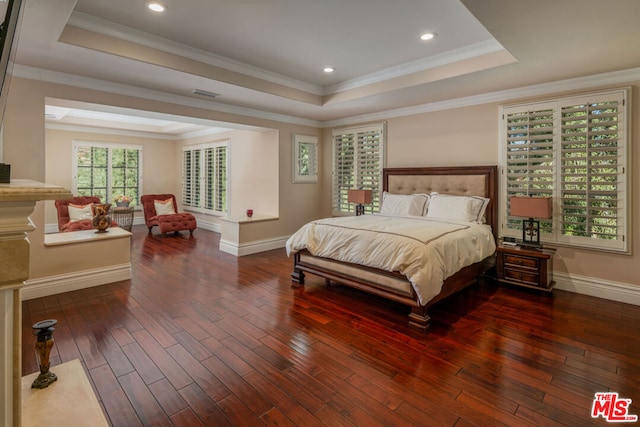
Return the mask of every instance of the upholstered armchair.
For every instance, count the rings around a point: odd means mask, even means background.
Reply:
[[[101,202],[99,198],[95,196],[78,196],[71,199],[59,200],[55,200],[55,206],[57,211],[58,225],[59,232],[67,232],[85,230],[90,230],[94,229],[92,222],[93,214],[94,214],[93,209],[86,208],[87,212],[82,217],[76,217],[76,214],[70,214],[69,205],[71,204],[80,207],[85,207],[90,204],[100,204]],[[112,227],[116,227],[118,226],[116,222],[112,222]],[[82,210],[78,208],[78,212]]]
[[[158,226],[159,230],[162,234],[187,230],[192,234],[197,226],[196,218],[191,213],[178,213],[176,198],[173,194],[151,194],[141,196],[141,200],[146,224],[149,230],[150,235],[154,226]]]

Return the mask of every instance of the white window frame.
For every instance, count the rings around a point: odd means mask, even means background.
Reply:
[[[386,133],[385,123],[364,126],[333,130],[332,147],[332,214],[335,216],[355,214],[355,205],[347,202],[348,189],[361,189],[372,190],[372,204],[363,206],[366,213],[378,212],[380,207],[382,194],[382,176],[386,161],[385,157]],[[343,173],[338,156],[338,144],[347,143],[351,139],[353,143],[353,149],[352,176],[347,172]],[[368,138],[377,138],[377,148],[372,146],[370,150],[365,150],[361,144]],[[367,164],[373,164],[372,171],[367,171]],[[343,179],[347,179],[351,183],[345,183]]]
[[[138,165],[137,192],[138,196],[137,200],[133,201],[132,205],[139,205],[139,198],[142,194],[143,184],[143,146],[136,144],[129,144],[109,143],[85,141],[72,141],[72,193],[78,196],[78,155],[77,151],[79,147],[98,148],[104,148],[108,149],[107,173],[107,186],[105,200],[100,200],[105,203],[115,203],[112,199],[113,192],[112,171],[112,150],[116,149],[139,150]]]
[[[182,147],[182,157],[181,161],[182,167],[182,204],[186,210],[202,213],[222,216],[227,214],[229,207],[229,171],[230,157],[229,140],[193,145],[186,145]],[[224,168],[226,185],[224,187],[224,203],[226,210],[211,209],[206,207],[205,204],[208,189],[207,182],[207,174],[210,172],[206,170],[206,156],[207,150],[220,148],[224,147],[226,151]],[[196,188],[198,192],[196,200],[191,201],[192,197],[187,191],[186,186],[188,182],[186,173],[185,152],[198,153],[199,168],[199,172],[195,178]],[[219,188],[215,186],[215,193],[210,199],[214,199],[221,197]]]
[[[526,104],[500,106],[500,123],[501,195],[501,236],[521,238],[521,218],[509,217],[509,197],[515,195],[550,196],[553,200],[553,219],[541,221],[541,241],[549,244],[578,247],[627,254],[631,254],[631,182],[630,177],[631,141],[630,137],[631,93],[629,87],[599,92],[581,94]],[[616,237],[612,239],[599,238],[595,231],[589,236],[572,234],[570,221],[577,216],[572,214],[568,201],[573,192],[570,187],[573,179],[582,179],[589,183],[578,191],[578,202],[585,198],[595,205],[596,197],[592,191],[598,187],[595,178],[604,179],[611,176],[598,166],[598,161],[603,159],[617,162],[605,168],[617,170],[613,176],[617,179],[613,192],[604,190],[612,207],[585,209],[578,216],[584,215],[588,224],[596,229],[599,218],[594,215],[604,213],[616,215],[616,223],[611,229],[615,230]],[[588,125],[580,124],[579,128],[588,130],[579,132],[580,137],[587,136],[587,148],[578,148],[578,154],[585,150],[587,155],[577,158],[587,164],[587,172],[578,175],[563,173],[563,161],[577,151],[569,145],[575,126],[570,123],[570,119],[563,120],[563,112],[571,112],[573,106],[581,106],[578,112],[595,110]],[[552,124],[553,130],[541,132],[532,125],[528,129],[537,133],[530,136],[514,136],[513,125],[510,141],[507,119],[515,114],[539,112],[544,110],[551,111],[553,119],[546,118],[547,125]],[[508,161],[509,145],[522,144],[541,151],[542,155],[530,155],[528,159],[539,160],[547,150],[546,135],[552,141],[553,161],[542,164],[529,163],[529,173],[517,174],[519,166],[515,167]],[[616,145],[599,147],[599,133],[595,119],[603,120],[609,117],[615,117],[617,130],[603,132],[607,134],[616,134]],[[603,105],[608,102],[616,104],[617,112],[613,114],[605,113],[606,107],[593,108],[594,105]],[[530,124],[535,122],[535,114],[531,114]],[[525,176],[544,177],[531,180]],[[603,171],[595,175],[591,173],[598,170]]]
[[[318,137],[309,135],[293,134],[293,153],[292,157],[293,161],[293,183],[318,183]]]

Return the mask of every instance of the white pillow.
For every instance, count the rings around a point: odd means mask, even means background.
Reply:
[[[69,203],[68,205],[68,209],[70,220],[69,222],[73,222],[76,221],[89,219],[90,221],[93,217],[93,202],[85,205],[77,205]]]
[[[171,215],[176,213],[174,209],[173,202],[173,198],[170,198],[166,200],[154,200],[154,206],[156,211],[156,215]]]
[[[429,203],[429,195],[424,194],[402,195],[383,192],[382,203],[379,214],[388,215],[408,215],[423,216],[427,211],[427,207]]]
[[[470,222],[485,223],[484,215],[489,199],[477,196],[459,196],[431,193],[427,216],[433,218],[445,218]]]

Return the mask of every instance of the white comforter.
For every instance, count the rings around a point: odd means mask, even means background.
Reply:
[[[490,227],[482,224],[414,216],[406,217],[375,215],[368,215],[330,218],[309,222],[288,239],[286,246],[288,256],[305,248],[313,255],[367,266],[389,271],[397,271],[405,275],[413,285],[421,304],[425,304],[439,293],[445,279],[464,267],[480,261],[494,253],[495,243]]]

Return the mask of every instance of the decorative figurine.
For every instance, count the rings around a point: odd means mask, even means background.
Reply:
[[[107,232],[107,230],[111,225],[111,219],[108,214],[112,204],[94,204],[95,215],[92,221],[93,227],[97,229],[96,233],[102,233]]]
[[[38,358],[40,370],[40,374],[38,376],[33,382],[31,387],[40,389],[47,388],[49,385],[57,380],[57,376],[49,370],[50,366],[49,356],[54,342],[53,336],[54,326],[58,321],[54,319],[47,320],[41,321],[31,326],[35,331],[34,333],[37,337],[35,348]]]

